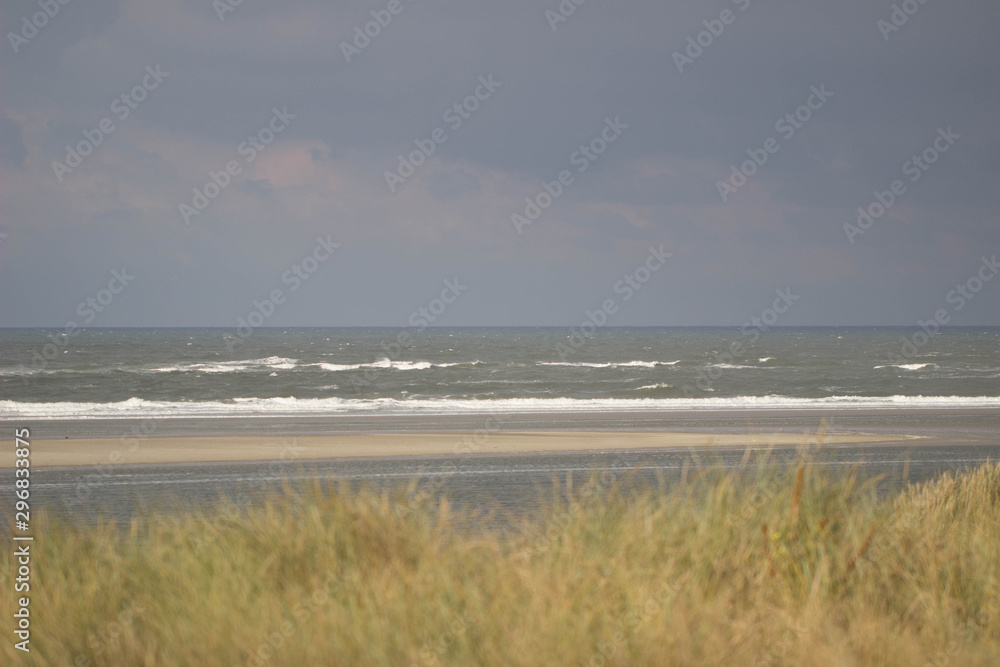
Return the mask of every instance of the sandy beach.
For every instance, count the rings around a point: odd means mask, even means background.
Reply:
[[[817,443],[817,434],[788,433],[620,432],[598,431],[540,431],[481,433],[465,432],[450,431],[437,433],[364,433],[275,436],[245,435],[205,435],[148,437],[144,439],[110,438],[91,438],[33,439],[31,461],[32,467],[122,464],[150,464],[235,461],[302,460],[355,457],[385,457],[550,452],[683,448],[792,446]],[[890,443],[918,439],[919,435],[855,434],[827,434],[820,436],[824,444]],[[15,462],[13,450],[0,454],[0,467],[11,468]]]

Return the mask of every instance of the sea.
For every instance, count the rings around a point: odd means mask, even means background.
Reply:
[[[948,328],[933,334],[910,328],[786,328],[764,331],[733,328],[604,328],[591,331],[563,328],[266,328],[237,332],[233,329],[0,329],[0,425],[31,428],[32,438],[142,437],[158,435],[275,434],[416,431],[473,431],[498,414],[506,430],[603,430],[772,431],[817,432],[824,419],[849,432],[922,432],[928,439],[898,444],[863,444],[829,448],[814,461],[834,472],[857,471],[880,480],[885,490],[1000,459],[996,408],[1000,406],[1000,328]],[[474,456],[420,456],[171,464],[116,464],[32,469],[32,507],[46,507],[77,521],[121,521],[207,506],[219,498],[238,499],[241,505],[258,502],[289,484],[298,489],[318,479],[391,489],[419,479],[420,488],[472,509],[496,508],[515,518],[540,511],[555,479],[582,484],[592,474],[631,485],[673,483],[697,468],[744,470],[747,449],[714,447],[707,451],[629,450],[627,440],[608,452],[480,453]],[[756,454],[792,466],[798,454],[793,450],[771,452],[763,446]],[[0,483],[14,482],[14,469],[0,469]]]
[[[231,328],[0,329],[0,419],[69,420],[137,418],[451,414],[514,412],[554,414],[587,411],[628,411],[880,408],[1000,408],[1000,327],[945,328],[937,331],[903,327],[857,328],[777,328],[771,329],[606,327],[583,330],[558,327],[504,328],[261,328],[239,332]]]

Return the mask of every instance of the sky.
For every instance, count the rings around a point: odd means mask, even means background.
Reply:
[[[445,326],[576,325],[611,301],[608,325],[738,326],[786,295],[778,325],[908,325],[938,316],[955,325],[1000,325],[1000,281],[993,258],[1000,252],[1000,4],[988,1],[630,1],[339,0],[335,2],[236,0],[109,1],[9,0],[0,18],[5,39],[0,58],[0,326],[231,326],[255,312],[262,326],[407,326],[417,309],[434,307],[432,324]]]

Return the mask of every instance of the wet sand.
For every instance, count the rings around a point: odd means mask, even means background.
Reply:
[[[686,450],[699,448],[792,447],[805,443],[838,446],[927,447],[1000,446],[1000,409],[913,410],[909,409],[875,410],[835,410],[759,411],[755,410],[544,413],[441,415],[426,414],[396,415],[273,416],[252,418],[180,418],[160,419],[0,421],[3,428],[31,428],[32,467],[333,459],[364,457],[449,456],[477,454],[620,451],[626,449]],[[15,457],[12,447],[0,449],[0,468],[11,468]]]
[[[758,433],[579,431],[453,431],[430,433],[357,433],[290,435],[171,435],[147,437],[35,438],[31,440],[31,467],[284,460],[309,460],[353,457],[383,457],[588,451],[787,446],[824,444],[897,444],[919,440],[920,436],[903,434],[770,432]],[[15,462],[13,449],[0,453],[0,467],[11,468]]]

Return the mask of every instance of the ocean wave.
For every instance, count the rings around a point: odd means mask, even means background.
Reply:
[[[21,366],[12,368],[0,369],[0,377],[23,377],[35,375],[81,374],[107,374],[119,371],[125,371],[126,369],[110,367],[72,368],[45,368]]]
[[[321,362],[313,365],[327,371],[334,372],[353,370],[356,370],[366,365],[362,364],[336,364]]]
[[[248,371],[290,370],[298,366],[298,360],[282,357],[272,356],[267,358],[225,361],[175,363],[167,366],[107,366],[84,368],[54,368],[22,367],[0,369],[0,376],[9,376],[13,377],[35,375],[134,373],[142,374],[195,372],[200,373],[228,373]]]
[[[86,419],[209,417],[255,417],[364,413],[407,414],[453,414],[543,412],[711,410],[900,409],[953,408],[1000,408],[1000,397],[980,396],[890,396],[886,397],[836,396],[821,398],[805,398],[769,395],[756,396],[680,398],[605,398],[587,399],[565,398],[523,398],[485,399],[455,398],[429,399],[403,399],[383,398],[369,399],[321,398],[301,399],[292,397],[262,398],[245,397],[224,401],[153,401],[137,398],[111,403],[55,402],[47,403],[0,400],[0,412],[4,419]]]
[[[556,366],[575,367],[598,368],[637,367],[642,367],[651,368],[659,366],[672,366],[680,363],[680,360],[670,362],[654,361],[649,362],[645,361],[613,362],[535,362],[540,366]]]
[[[391,368],[398,370],[425,370],[433,367],[434,364],[424,361],[408,362],[410,361],[399,361],[395,362],[391,362]]]
[[[388,358],[383,358],[374,362],[351,364],[336,364],[323,362],[309,365],[320,367],[324,370],[335,372],[366,369],[422,370],[433,368],[446,368],[460,366],[472,367],[482,365],[481,361],[477,360],[466,362],[446,362],[436,363],[425,361],[393,361]]]
[[[46,375],[67,373],[78,374],[102,374],[114,372],[147,374],[158,373],[228,373],[272,371],[311,367],[333,372],[367,369],[424,370],[432,368],[473,367],[484,365],[484,362],[477,360],[469,361],[436,363],[425,361],[395,361],[385,358],[370,363],[340,364],[323,362],[313,363],[303,363],[296,359],[274,356],[268,358],[222,361],[177,363],[165,366],[106,367],[78,369],[58,368],[37,368],[24,366],[0,369],[0,377],[18,377],[42,374]]]
[[[162,373],[181,372],[222,373],[243,372],[249,370],[290,370],[297,366],[299,360],[282,357],[272,356],[266,358],[228,361],[184,363],[161,367],[135,369],[139,372]],[[127,371],[130,369],[118,369]]]
[[[387,358],[382,358],[377,361],[368,363],[340,364],[322,362],[315,364],[310,364],[327,371],[334,372],[348,371],[364,369],[391,369],[393,363]]]
[[[937,365],[933,363],[918,363],[916,364],[891,364],[874,366],[875,369],[888,368],[892,368],[892,367],[910,371],[919,370],[928,367],[937,367]]]
[[[654,383],[656,384],[646,385],[637,388],[636,391],[650,390],[663,389],[673,388],[673,385],[666,383]]]
[[[46,369],[34,367],[21,366],[20,367],[0,369],[0,377],[23,377],[38,374],[46,371]]]

